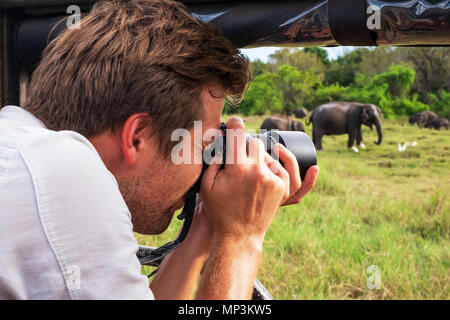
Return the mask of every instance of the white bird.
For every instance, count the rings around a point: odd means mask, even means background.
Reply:
[[[398,150],[399,152],[403,152],[410,144],[409,142],[405,142],[403,145],[401,144],[398,145]]]

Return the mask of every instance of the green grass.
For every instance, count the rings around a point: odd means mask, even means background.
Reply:
[[[448,194],[450,182],[450,130],[433,131],[405,125],[407,119],[383,120],[384,141],[382,145],[375,146],[376,132],[364,127],[363,132],[366,149],[356,153],[346,148],[347,135],[323,137],[324,151],[318,152],[318,160],[321,170],[318,182],[314,190],[298,205],[281,208],[266,235],[263,258],[258,277],[276,299],[450,299],[450,204]],[[176,237],[180,224],[175,221],[164,235],[149,237],[137,236],[140,243],[150,245],[160,245]],[[377,290],[368,290],[366,283],[368,276],[366,270],[369,265],[377,265],[381,272],[381,288]],[[247,128],[257,129],[264,117],[245,118]],[[398,143],[415,141],[419,144],[415,147],[409,147],[402,153],[398,153]],[[149,273],[150,269],[144,267],[142,272]],[[307,127],[307,133],[311,135],[311,127]]]

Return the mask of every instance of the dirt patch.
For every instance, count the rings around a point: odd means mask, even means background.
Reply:
[[[388,161],[384,162],[381,162],[377,165],[381,168],[392,168],[393,166],[392,162]]]

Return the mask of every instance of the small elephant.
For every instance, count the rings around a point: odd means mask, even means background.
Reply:
[[[322,137],[325,135],[330,135],[349,134],[348,144],[348,148],[353,147],[355,138],[357,145],[364,148],[361,127],[364,124],[372,129],[372,125],[375,125],[378,136],[378,141],[374,142],[378,145],[382,143],[383,136],[381,122],[381,109],[373,104],[363,104],[355,102],[332,102],[315,108],[306,124],[313,123],[313,141],[317,150],[322,150]]]
[[[293,113],[294,114],[296,118],[303,118],[307,116],[308,112],[309,111],[305,108],[298,108],[294,110]]]
[[[289,117],[279,116],[272,116],[270,117],[265,119],[262,124],[260,129],[267,130],[267,131],[271,130],[275,130],[277,129],[281,131],[300,131],[304,132],[305,130],[304,125],[299,121],[293,120],[293,119]]]
[[[433,128],[437,130],[440,130],[441,127],[445,127],[448,131],[449,126],[449,122],[447,119],[443,118],[440,118],[429,121],[428,123],[425,124],[426,129],[427,128]]]
[[[425,112],[420,112],[410,116],[409,119],[409,123],[412,125],[416,124],[420,127],[421,126],[427,125],[427,124],[436,120],[438,120],[438,117],[434,112],[430,111],[423,111]]]

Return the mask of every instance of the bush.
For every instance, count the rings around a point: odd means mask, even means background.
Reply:
[[[245,115],[260,115],[268,113],[281,113],[290,115],[295,108],[303,107],[314,93],[314,88],[320,84],[320,79],[315,73],[314,69],[306,70],[299,70],[293,66],[282,65],[276,73],[268,73],[257,76],[252,82],[246,95],[244,100],[239,108],[239,112]]]
[[[445,118],[450,119],[450,92],[444,91],[446,90],[440,90],[438,94],[429,94],[429,96],[431,100],[431,110],[435,112],[441,117]]]
[[[351,101],[374,104],[380,107],[385,117],[391,118],[403,115],[409,115],[430,109],[428,105],[419,101],[417,94],[411,96],[411,88],[416,74],[413,68],[403,65],[391,64],[389,71],[370,77],[363,74],[357,74],[355,81],[346,86],[338,83],[327,85],[322,83],[314,68],[302,69],[289,65],[281,65],[274,73],[262,73],[255,77],[240,108],[236,110],[245,115],[260,115],[270,113],[283,113],[287,115],[291,114],[293,109],[303,107],[311,110],[320,105],[335,101]],[[436,95],[430,94],[431,109],[444,117],[450,117],[450,93],[443,90]],[[358,53],[354,53],[346,65],[353,65],[358,59]],[[337,61],[333,63],[342,69],[343,65],[338,65]]]
[[[411,115],[420,112],[424,111],[429,110],[429,105],[424,104],[417,100],[417,96],[414,96],[412,100],[405,98],[401,99],[387,100],[381,104],[380,108],[390,111],[390,116],[394,115],[398,116],[403,115]]]
[[[413,68],[401,65],[392,64],[388,72],[382,73],[374,76],[371,82],[368,87],[369,89],[387,84],[388,86],[388,91],[391,96],[397,98],[404,98],[410,93],[411,86],[414,82],[415,76],[415,71]]]
[[[305,106],[307,109],[311,110],[320,105],[334,101],[339,101],[346,100],[349,89],[349,87],[343,87],[338,84],[334,84],[329,86],[322,85],[316,89],[309,99],[306,101]]]

